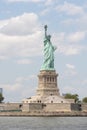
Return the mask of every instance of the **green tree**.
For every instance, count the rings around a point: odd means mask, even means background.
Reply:
[[[72,94],[68,93],[65,95],[65,99],[75,99],[75,102],[78,102],[79,101],[79,97],[78,94]]]
[[[0,94],[0,104],[4,99],[4,98],[1,92]]]
[[[87,103],[87,97],[85,97],[81,100],[85,103]]]

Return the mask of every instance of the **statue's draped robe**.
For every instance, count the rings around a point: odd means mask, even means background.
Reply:
[[[47,36],[45,36],[44,43],[44,60],[43,64],[41,68],[41,70],[54,70],[54,51],[55,49],[50,40],[48,40]]]

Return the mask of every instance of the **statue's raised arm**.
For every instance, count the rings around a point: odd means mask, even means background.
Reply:
[[[47,37],[47,25],[44,26],[45,32],[45,37]]]

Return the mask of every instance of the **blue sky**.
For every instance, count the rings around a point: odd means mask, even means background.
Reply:
[[[44,29],[44,25],[47,24],[48,26],[48,33],[52,35],[52,39],[51,40],[53,44],[57,46],[57,49],[55,53],[55,68],[57,73],[59,73],[58,82],[58,86],[60,90],[60,94],[65,93],[77,93],[81,99],[87,96],[87,39],[87,1],[85,0],[29,0],[0,0],[0,87],[3,88],[3,93],[5,98],[5,102],[21,102],[25,98],[35,95],[38,84],[38,80],[37,76],[40,70],[41,66],[43,62],[43,47]]]

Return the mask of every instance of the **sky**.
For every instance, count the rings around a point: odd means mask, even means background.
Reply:
[[[21,102],[25,98],[31,97],[36,94],[36,90],[38,86],[38,79],[37,75],[39,74],[41,66],[43,62],[43,53],[44,25],[48,24],[48,34],[52,35],[51,41],[53,45],[57,46],[57,50],[55,52],[55,71],[59,74],[58,81],[58,86],[61,95],[67,93],[78,94],[80,99],[87,97],[87,0],[0,0],[0,88],[3,88],[3,95],[5,99],[4,102]]]

